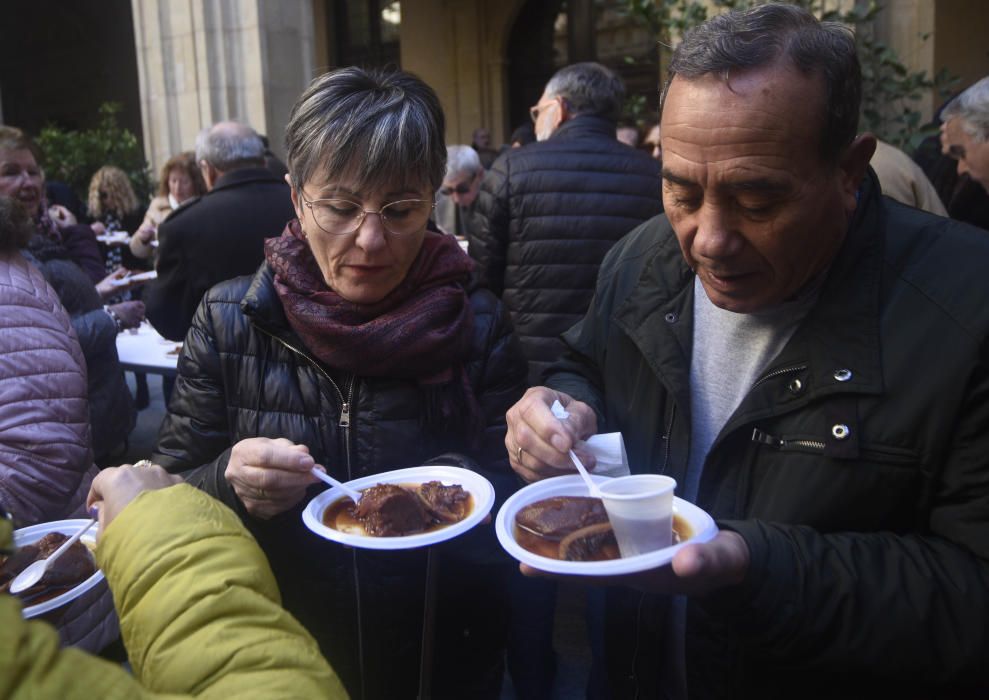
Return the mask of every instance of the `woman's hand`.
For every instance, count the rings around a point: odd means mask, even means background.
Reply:
[[[588,405],[574,399],[567,394],[544,387],[533,387],[505,414],[508,427],[505,442],[512,468],[525,480],[529,482],[576,471],[567,452],[573,448],[588,469],[592,469],[595,463],[593,455],[580,449],[577,443],[597,432],[596,415]],[[570,416],[563,420],[557,419],[549,409],[555,400],[559,400]]]
[[[134,328],[138,327],[145,317],[145,306],[143,302],[137,301],[128,301],[112,305],[108,307],[120,320],[123,329]]]
[[[77,221],[76,217],[67,209],[64,206],[55,204],[49,207],[48,212],[49,216],[55,224],[57,228],[61,229],[76,225]]]
[[[102,299],[106,299],[119,293],[129,287],[124,284],[120,284],[120,281],[125,279],[131,272],[123,267],[119,267],[102,280],[96,284],[96,288]]]
[[[146,467],[137,467],[130,465],[123,465],[119,467],[108,468],[101,471],[94,480],[87,498],[87,507],[91,509],[95,506],[99,512],[100,533],[102,533],[114,518],[142,491],[160,489],[184,482],[180,476],[170,474],[157,464]]]
[[[562,576],[546,573],[524,564],[519,565],[522,573],[528,576],[569,579],[579,582],[613,586],[625,586],[652,593],[667,594],[702,595],[742,582],[748,572],[750,557],[748,545],[738,533],[731,531],[721,531],[711,542],[686,546],[675,555],[671,564],[659,568],[633,574],[606,577]]]
[[[92,223],[91,222],[90,227],[96,236],[103,236],[106,232],[106,227],[102,222],[96,221]]]
[[[154,237],[156,232],[156,226],[145,221],[135,233],[134,236],[139,242],[145,245],[148,245]]]
[[[318,479],[311,474],[311,469],[316,466],[307,446],[293,443],[287,439],[249,438],[237,443],[232,449],[225,473],[225,477],[250,514],[263,519],[267,519],[286,511],[300,502],[305,496],[306,488]]]

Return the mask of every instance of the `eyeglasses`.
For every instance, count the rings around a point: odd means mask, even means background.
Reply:
[[[464,195],[468,193],[472,187],[472,183],[462,183],[454,187],[445,186],[440,188],[439,193],[445,196],[449,196],[455,193],[459,195]]]
[[[377,211],[365,209],[350,200],[333,198],[308,201],[300,192],[300,197],[304,205],[309,208],[318,227],[325,232],[332,235],[347,235],[355,232],[360,228],[368,214],[378,214],[385,229],[393,235],[409,235],[424,228],[435,205],[434,201],[423,199],[411,199],[395,201],[387,204]]]

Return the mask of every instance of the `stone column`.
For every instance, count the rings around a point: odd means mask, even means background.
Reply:
[[[188,0],[182,3],[169,0],[132,0],[145,151],[154,172],[173,154],[194,148],[196,134],[204,127],[227,118],[242,121],[269,137],[272,149],[283,157],[282,136],[290,108],[313,75],[313,0]]]

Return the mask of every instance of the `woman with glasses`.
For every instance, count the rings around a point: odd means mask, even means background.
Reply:
[[[433,196],[445,173],[444,118],[435,92],[413,75],[346,68],[316,78],[294,106],[286,132],[286,150],[295,218],[280,236],[266,241],[266,260],[254,276],[220,284],[205,295],[186,340],[174,392],[153,459],[238,511],[267,554],[282,590],[285,606],[311,631],[353,698],[414,698],[432,678],[432,697],[498,697],[505,621],[504,588],[511,568],[487,524],[433,549],[438,558],[435,630],[422,629],[427,591],[425,550],[378,552],[345,548],[313,535],[301,522],[301,509],[322,488],[310,471],[315,466],[344,481],[436,460],[479,470],[490,479],[503,499],[515,486],[504,451],[505,411],[524,390],[526,368],[504,310],[492,294],[471,285],[472,264],[452,237],[429,230]]]

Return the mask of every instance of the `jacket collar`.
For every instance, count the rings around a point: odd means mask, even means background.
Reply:
[[[210,192],[236,187],[245,184],[253,182],[258,182],[279,183],[284,181],[278,179],[272,172],[263,167],[250,167],[246,168],[241,168],[227,172],[218,178]]]
[[[290,327],[282,305],[274,285],[274,273],[266,260],[256,272],[246,293],[240,303],[241,310],[250,321],[267,333],[283,340],[301,346],[301,341]]]
[[[614,122],[603,117],[584,114],[569,119],[559,126],[548,141],[567,140],[577,138],[584,138],[588,136],[604,136],[616,141],[616,126]]]
[[[860,189],[860,201],[849,227],[849,232],[830,269],[817,303],[767,372],[793,367],[806,367],[810,383],[803,397],[843,391],[878,394],[883,388],[880,333],[880,281],[884,248],[885,209],[882,203],[878,181],[871,169]],[[613,320],[630,338],[682,408],[689,406],[689,369],[692,345],[693,273],[683,259],[676,237],[667,223],[664,239],[644,266],[634,289],[614,313]],[[778,396],[765,395],[752,409],[759,414],[776,412],[779,408]],[[850,370],[850,379],[845,373],[835,376],[839,370]]]

